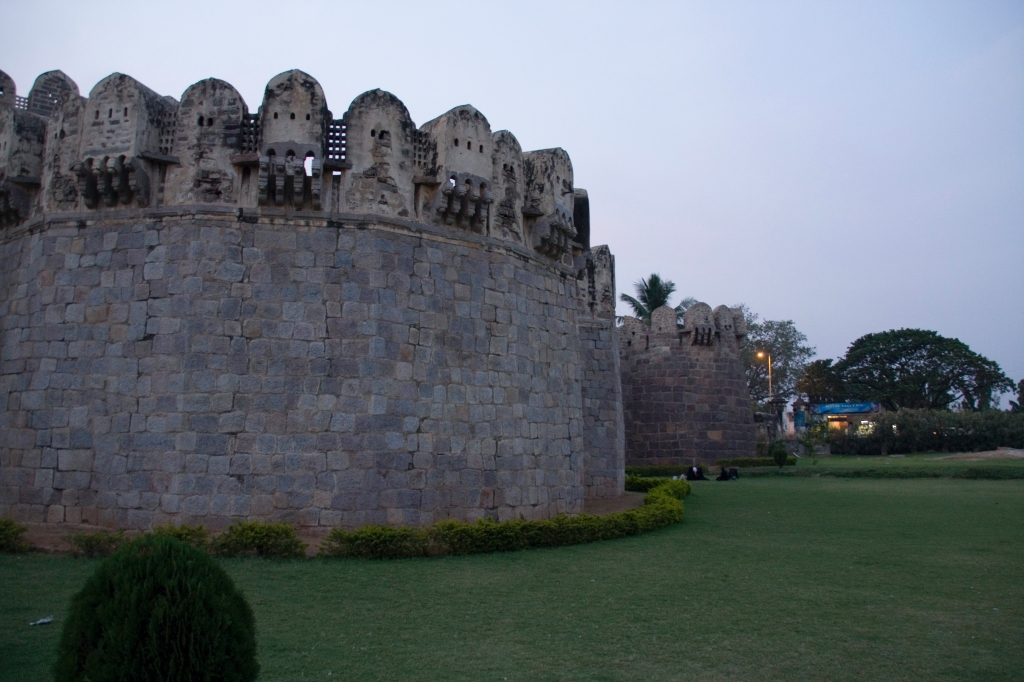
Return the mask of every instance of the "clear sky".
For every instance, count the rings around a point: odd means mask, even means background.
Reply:
[[[43,70],[63,69],[85,93],[111,71],[130,74],[158,92],[176,97],[191,83],[213,75],[233,83],[255,112],[265,83],[282,70],[300,68],[318,78],[337,117],[360,92],[380,86],[402,98],[418,125],[464,102],[485,113],[494,130],[509,128],[527,150],[561,145],[573,158],[576,185],[591,192],[592,243],[608,243],[616,257],[619,292],[632,292],[632,282],[655,271],[676,283],[680,292],[713,305],[744,302],[766,319],[793,319],[822,357],[838,357],[854,339],[866,333],[902,327],[925,328],[960,339],[1001,366],[1016,381],[1024,377],[1024,2],[868,2],[495,2],[259,2],[0,2],[0,68],[13,76],[22,95]]]

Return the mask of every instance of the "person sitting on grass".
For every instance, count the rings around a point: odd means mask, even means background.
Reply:
[[[704,474],[702,467],[698,465],[695,465],[688,469],[685,475],[686,480],[707,480]]]
[[[726,481],[730,480],[730,476],[728,471],[727,471],[726,467],[722,466],[721,471],[716,480],[719,481]]]
[[[738,480],[739,476],[738,469],[737,467],[731,467],[729,470],[729,480]]]

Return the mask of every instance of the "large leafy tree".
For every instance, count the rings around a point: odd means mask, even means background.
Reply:
[[[664,280],[657,274],[651,274],[649,278],[640,280],[634,284],[637,294],[636,298],[622,293],[620,299],[630,305],[636,317],[649,324],[651,319],[651,313],[658,308],[669,304],[670,297],[675,292],[676,286],[671,280]],[[677,320],[681,318],[686,309],[696,303],[695,298],[689,297],[682,300],[675,308],[677,315]]]
[[[853,342],[844,357],[834,367],[842,377],[849,398],[880,402],[886,409],[915,408],[944,409],[957,406],[967,409],[985,409],[991,407],[999,394],[1013,389],[1013,383],[1002,371],[998,364],[976,353],[959,340],[942,337],[937,332],[915,329],[902,329],[866,335]]]
[[[810,403],[822,403],[837,402],[845,400],[845,387],[841,375],[837,372],[832,359],[818,359],[808,364],[795,386],[797,392],[805,395]]]
[[[806,345],[807,337],[796,329],[793,320],[761,320],[743,304],[736,304],[743,312],[747,326],[747,342],[742,351],[742,355],[751,399],[761,403],[770,398],[768,376],[767,355],[771,355],[772,369],[772,391],[776,397],[789,398],[796,394],[796,382],[802,375],[809,359],[814,356],[815,348]],[[759,352],[764,353],[765,357],[758,357]]]

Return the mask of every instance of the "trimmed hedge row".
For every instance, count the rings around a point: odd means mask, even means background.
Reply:
[[[858,455],[903,454],[918,452],[965,452],[993,450],[1000,447],[1024,448],[1024,412],[1013,413],[999,410],[986,410],[975,412],[956,412],[945,410],[903,409],[895,412],[884,412],[869,418],[874,424],[874,433],[864,436],[852,436],[845,434],[831,434],[829,441],[832,454]]]
[[[736,467],[740,468],[747,467],[777,466],[773,458],[769,457],[753,457],[751,458],[736,458],[717,460],[714,464],[729,467]],[[787,455],[785,466],[795,466],[798,458],[794,455]]]
[[[258,521],[239,521],[230,525],[227,530],[212,540],[210,547],[212,553],[228,557],[249,556],[285,558],[295,558],[305,556],[306,546],[298,537],[295,528],[286,523],[266,523]]]
[[[690,469],[690,465],[656,465],[652,466],[625,466],[627,481],[631,477],[660,477],[683,476]],[[774,466],[776,462],[770,457],[751,457],[747,458],[730,458],[718,460],[711,463],[701,463],[697,465],[707,473],[711,468],[720,466],[731,467],[747,467]],[[796,455],[788,455],[786,462],[786,466],[794,466],[797,461]]]
[[[22,537],[28,528],[15,523],[12,519],[6,518],[0,518],[0,553],[15,553],[28,551],[30,548],[28,544],[24,542]]]
[[[647,493],[642,507],[603,516],[583,514],[573,517],[562,515],[543,521],[514,520],[503,522],[486,519],[471,524],[450,519],[426,528],[397,528],[382,526],[369,526],[350,531],[334,528],[320,546],[320,556],[388,559],[484,553],[579,544],[640,534],[679,522],[683,517],[683,498],[691,492],[687,481],[629,477],[631,484]],[[205,526],[167,524],[156,527],[143,537],[170,538],[221,556],[247,556],[293,558],[306,556],[306,545],[298,538],[295,528],[288,524],[238,520],[212,540]],[[109,556],[128,542],[123,532],[102,531],[66,536],[76,556],[96,557]],[[6,519],[0,519],[0,551],[23,551],[29,547],[18,543],[23,528]]]
[[[625,466],[625,473],[627,477],[633,476],[644,477],[667,477],[684,475],[692,466],[676,465],[657,465],[655,466]],[[707,471],[709,467],[705,464],[699,464],[698,466]]]
[[[627,475],[625,479],[625,490],[633,492],[648,492],[654,488],[666,482],[665,477],[644,477],[633,475]]]
[[[839,478],[897,479],[911,479],[942,478],[976,480],[1024,480],[1024,467],[991,465],[966,467],[953,465],[946,467],[896,467],[857,469],[842,467],[819,466],[812,468],[796,468],[782,471],[777,467],[755,469],[744,474],[749,477],[768,477],[775,476],[798,477],[810,477],[829,476]]]
[[[354,530],[333,529],[321,544],[320,555],[328,557],[347,557],[369,559],[390,559],[486,553],[580,544],[635,535],[677,523],[683,519],[683,498],[690,493],[690,484],[681,480],[662,481],[646,494],[643,507],[601,516],[582,514],[573,517],[562,515],[543,521],[514,520],[502,522],[485,519],[472,523],[449,520],[424,528],[394,528],[382,526],[368,526]]]

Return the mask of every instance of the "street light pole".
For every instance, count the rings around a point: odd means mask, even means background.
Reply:
[[[760,357],[765,357],[767,354],[768,379],[769,383],[769,399],[773,398],[772,373],[772,368],[771,357],[770,353],[766,353],[763,351],[758,351],[757,356]]]

